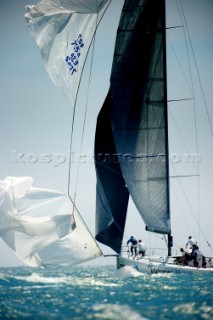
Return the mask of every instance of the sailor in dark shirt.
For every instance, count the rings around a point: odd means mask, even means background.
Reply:
[[[130,242],[131,243],[130,252],[131,250],[131,255],[133,255],[133,249],[136,256],[137,252],[137,241],[132,235],[128,241],[127,242],[127,246]]]

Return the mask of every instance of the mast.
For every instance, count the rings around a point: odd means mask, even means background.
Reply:
[[[169,215],[169,217],[171,212],[170,209],[170,189],[169,170],[169,148],[168,129],[168,117],[167,88],[167,60],[166,41],[166,0],[164,0],[164,6],[163,23],[164,27],[163,32],[163,43],[164,47],[163,52],[163,56],[164,64],[163,62],[164,68],[165,82],[164,91],[164,95],[166,103],[165,122],[165,130],[166,146],[166,150],[167,160],[166,164],[167,180],[167,199]],[[171,256],[171,249],[173,245],[173,239],[170,232],[168,235],[168,244],[167,242],[168,250],[168,256]]]

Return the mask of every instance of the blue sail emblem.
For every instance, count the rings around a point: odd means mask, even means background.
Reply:
[[[79,34],[77,39],[72,42],[71,41],[71,46],[72,44],[74,53],[73,51],[69,56],[66,56],[65,60],[67,63],[69,67],[71,74],[72,76],[76,71],[77,73],[77,69],[79,62],[79,61],[81,54],[81,50],[84,46],[83,39],[81,34]]]

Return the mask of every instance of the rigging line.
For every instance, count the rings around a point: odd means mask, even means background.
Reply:
[[[92,67],[93,63],[94,47],[94,43],[93,41],[92,54],[92,59],[90,67],[89,78],[87,90],[86,100],[85,107],[84,117],[83,124],[82,132],[81,136],[80,149],[80,154],[82,153],[84,137],[86,121],[88,108],[89,95],[89,91],[91,80]],[[75,204],[77,189],[78,184],[78,180],[80,168],[80,161],[78,161],[77,170],[75,186],[74,193],[74,204]]]
[[[189,149],[180,130],[174,117],[173,116],[173,115],[170,109],[169,108],[169,113],[175,125],[178,132],[185,147],[188,153],[190,153]],[[199,170],[198,169],[194,164],[194,161],[193,164],[196,174],[199,174]]]
[[[78,215],[78,217],[81,221],[84,226],[88,231],[88,232],[93,240],[94,240],[95,243],[97,248],[99,249],[102,254],[103,254],[103,253],[100,247],[92,234],[85,222],[80,213],[78,209],[71,198],[70,196],[70,200],[73,205],[73,210],[75,209],[77,211]]]
[[[175,192],[175,190],[173,186],[171,184],[171,188],[177,204],[182,215],[183,221],[184,219],[185,224],[187,227],[187,228],[190,232],[191,233],[190,227],[189,226],[185,218],[185,216],[183,212],[183,210],[180,205],[180,201],[179,203],[178,198]]]
[[[200,85],[203,96],[204,101],[206,109],[207,109],[206,101],[205,98],[202,86],[198,68],[194,53],[194,48],[193,50],[192,42],[190,36],[188,27],[184,12],[182,2],[181,0],[180,1],[182,12],[186,26],[188,36],[191,47],[191,52],[192,50],[193,57],[197,72]],[[195,124],[196,140],[197,154],[199,150],[198,143],[198,135],[197,122],[196,111],[196,107],[195,94],[194,97],[194,114]],[[198,218],[200,218],[200,210],[201,200],[199,195],[198,200]],[[198,178],[198,190],[200,196],[200,175]],[[191,75],[191,79],[192,85],[193,85],[192,73]],[[198,174],[200,169],[199,164],[198,163]],[[185,28],[184,30],[184,35],[185,33]],[[194,89],[193,88],[193,91],[194,93]],[[194,88],[194,86],[192,87]],[[208,110],[207,111],[208,113]]]
[[[200,228],[200,224],[194,213],[194,212],[189,202],[189,200],[185,192],[184,191],[184,190],[181,183],[180,182],[179,178],[177,176],[177,180],[179,184],[181,190],[190,209],[192,214],[194,217],[198,225],[199,229],[201,232],[207,244],[211,247],[205,236],[205,235],[201,227]],[[177,174],[177,173],[173,164],[172,165],[174,170],[176,174]]]
[[[195,93],[193,80],[192,75],[191,67],[190,63],[188,45],[187,38],[185,30],[185,27],[184,30],[184,34],[187,52],[187,56],[190,73],[190,77],[192,88],[193,96],[194,100],[193,104],[194,114],[194,120],[195,132],[195,136],[197,155],[199,151],[198,142],[198,134],[197,123],[196,108]],[[177,0],[176,1],[176,5],[177,5],[181,20],[182,20],[183,24],[185,23],[186,28],[189,41],[191,45],[191,50],[193,54],[193,51],[193,50],[191,41],[188,27],[186,19],[183,8],[182,1],[180,0],[181,12],[180,12],[179,8],[177,4]],[[198,202],[198,218],[200,221],[200,174],[199,170],[200,172],[199,162],[197,166],[198,176],[198,195],[199,193]],[[194,55],[193,55],[194,61],[196,65],[196,63]],[[184,17],[184,22],[183,20]]]
[[[96,33],[98,26],[98,15],[99,17],[98,10],[98,5],[97,0],[96,1],[96,20],[95,29],[93,37],[92,51],[91,56],[91,60],[90,67],[88,84],[86,97],[85,108],[84,116],[83,127],[81,136],[80,151],[80,155],[81,153],[83,148],[83,144],[85,128],[86,121],[87,115],[88,106],[89,96],[89,92],[91,80],[92,71],[93,65],[94,55],[95,45]],[[76,197],[78,180],[80,164],[80,162],[78,162],[77,169],[76,179],[74,193],[74,199],[73,206],[75,206]],[[109,4],[108,5],[109,7]],[[69,174],[70,176],[70,173]]]
[[[91,59],[90,66],[88,83],[86,96],[85,107],[84,118],[83,123],[83,127],[81,136],[80,149],[80,154],[82,153],[84,138],[85,128],[87,116],[88,106],[89,99],[89,95],[91,80],[92,71],[93,67],[94,55],[95,45],[96,33],[98,22],[98,12],[96,15],[96,25],[94,34],[93,38],[93,42],[91,55]],[[74,205],[75,205],[77,190],[78,183],[78,179],[80,168],[80,161],[78,161],[76,179],[74,193]],[[96,9],[97,7],[97,0],[96,2]]]
[[[69,158],[68,175],[68,187],[67,185],[68,191],[68,196],[70,199],[72,203],[74,203],[73,202],[70,195],[70,186],[71,172],[71,168],[72,146],[73,138],[74,128],[74,124],[76,109],[78,93],[80,85],[80,81],[77,90],[76,96],[74,101],[73,112],[72,123],[70,137],[69,154]]]
[[[193,98],[195,98],[194,95],[194,89],[192,79],[192,74],[190,61],[189,56],[189,52],[187,39],[185,30],[185,26],[183,29],[185,41],[186,49],[188,64],[190,76],[191,84],[190,90],[192,94]],[[182,15],[180,9],[181,8],[179,8],[177,0],[176,0],[176,4],[179,14],[181,20],[184,27],[184,22],[182,17],[183,13],[183,8],[182,11]],[[186,79],[187,83],[189,82]]]
[[[179,60],[177,55],[176,54],[175,49],[174,51],[174,47],[167,33],[167,37],[169,41],[170,45],[174,55],[175,55],[175,57],[182,73],[184,78],[191,93],[193,94],[192,89],[188,81],[185,73],[184,72],[183,68],[181,66],[180,60]]]
[[[211,133],[213,137],[213,126],[212,126],[210,117],[209,113],[205,96],[203,88],[201,81],[201,79],[197,63],[195,56],[194,50],[191,39],[189,33],[188,25],[186,19],[183,8],[182,1],[183,0],[180,0],[180,2],[184,19],[186,26],[188,36],[190,44],[193,57],[197,73],[200,86],[203,98],[204,104],[206,111],[208,119],[211,132]]]
[[[76,209],[81,220],[84,225],[88,231],[94,241],[95,241],[96,245],[102,253],[102,251],[97,242],[84,221],[84,220],[77,209],[75,204],[76,196],[76,191],[74,197],[74,202],[72,199],[70,195],[70,189],[71,171],[71,154],[73,137],[74,129],[74,123],[76,110],[77,100],[79,90],[80,86],[80,80],[77,89],[76,98],[75,96],[74,104],[73,109],[74,107],[73,113],[72,124],[70,136],[70,148],[69,159],[68,178],[68,196],[70,200],[73,205],[73,216],[74,214],[74,210]],[[93,37],[94,39],[96,34],[98,23],[98,10],[95,11],[97,12],[96,19],[96,24],[95,31]],[[98,8],[97,4],[97,0],[96,3],[96,9]],[[83,69],[86,61],[86,60],[86,58],[83,67]],[[87,57],[88,55],[89,49],[86,56]],[[105,10],[106,10],[109,5],[108,3],[108,5]]]
[[[74,102],[73,111],[72,123],[70,137],[69,154],[69,159],[68,176],[68,195],[70,199],[73,204],[74,207],[75,203],[72,199],[70,195],[70,190],[71,172],[71,165],[72,161],[71,156],[72,158],[72,145],[73,141],[74,125],[75,119],[76,109],[78,94],[80,86],[80,80],[79,82],[76,95]],[[85,118],[84,120],[84,126],[85,124]],[[97,26],[96,27],[97,29]],[[79,167],[79,164],[78,165]]]
[[[74,203],[73,202],[70,195],[70,184],[71,172],[71,168],[72,146],[73,138],[74,128],[74,124],[76,109],[78,94],[80,86],[80,80],[79,82],[75,98],[73,108],[73,112],[72,123],[70,137],[69,154],[69,159],[68,176],[68,195],[72,203]],[[96,23],[96,27],[95,31],[97,28],[97,21]],[[88,51],[86,56],[88,56],[89,49]],[[84,63],[83,67],[84,69],[85,61]],[[97,7],[97,3],[96,1],[96,5]],[[86,62],[86,59],[85,60]]]
[[[198,147],[197,130],[196,118],[195,105],[195,101],[194,86],[193,82],[191,66],[189,56],[189,52],[187,38],[185,30],[185,28],[183,28],[185,41],[186,46],[187,56],[188,63],[190,75],[191,87],[191,91],[193,98],[194,104],[194,109],[195,125],[196,137],[196,141],[197,153],[198,151]],[[181,19],[183,24],[184,24],[184,22],[182,16],[185,17],[182,5],[181,0],[180,0],[182,12],[182,15],[178,6],[177,0],[176,1],[176,5],[178,9],[179,13]],[[190,41],[190,39],[189,32],[187,28],[188,33],[188,37]],[[186,24],[186,20],[185,18],[185,22]]]
[[[90,65],[89,78],[87,90],[85,106],[84,119],[83,123],[83,127],[81,137],[80,150],[80,154],[81,154],[83,146],[83,143],[85,128],[87,114],[89,97],[89,92],[91,80],[91,78],[93,63],[94,52],[95,44],[96,33],[98,24],[98,12],[96,15],[96,22],[95,31],[93,37],[92,53],[91,55],[92,57]],[[74,197],[73,202],[69,194],[69,196],[71,201],[73,205],[73,216],[74,214],[74,209],[76,208],[77,211],[76,204],[76,198],[78,181],[79,171],[80,166],[80,162],[78,162],[76,178],[74,193]],[[103,253],[100,247],[95,239],[93,235],[90,231],[87,225],[84,221],[84,220],[81,216],[81,215],[78,210],[79,217],[80,217],[82,222],[88,231],[92,238],[95,242],[97,247],[98,247],[102,254],[104,254]],[[70,174],[71,172],[69,170],[69,181],[70,179]],[[97,7],[97,0],[96,2],[96,9]],[[72,129],[72,133],[73,135],[73,131]]]

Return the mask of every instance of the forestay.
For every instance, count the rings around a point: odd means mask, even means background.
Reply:
[[[54,83],[64,94],[70,98],[74,105],[83,68],[88,51],[96,29],[105,11],[111,0],[88,0],[84,1],[80,0],[44,0],[35,5],[26,7],[26,12],[25,16],[28,22],[30,32],[35,36],[36,42],[40,50],[47,72]]]
[[[44,189],[32,188],[33,180],[31,177],[24,177],[20,178],[14,177],[7,177],[4,181],[0,181],[0,235],[6,243],[24,263],[32,267],[41,266],[50,267],[76,265],[76,264],[93,259],[101,255],[101,251],[82,221],[76,209],[73,215],[73,205],[68,197],[62,193],[55,191]]]

